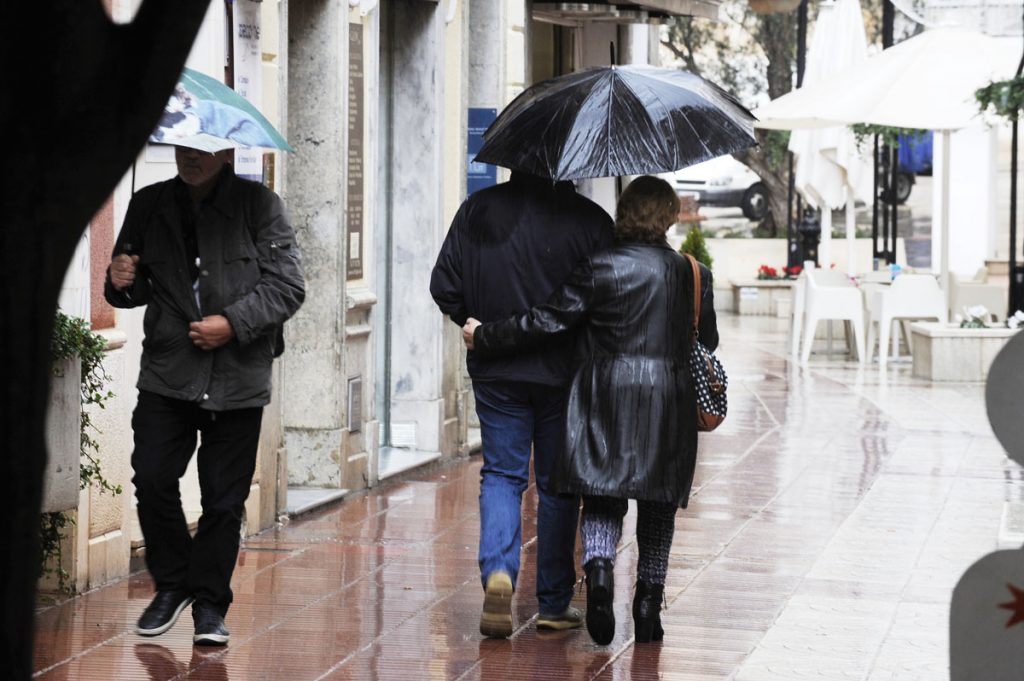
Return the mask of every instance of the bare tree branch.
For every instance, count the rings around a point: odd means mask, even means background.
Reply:
[[[689,17],[684,17],[675,20],[673,24],[669,26],[668,35],[668,40],[661,41],[661,44],[668,48],[676,57],[684,62],[688,70],[700,76],[701,70],[696,61],[696,53],[701,43],[705,42],[705,32],[696,30],[693,18]]]

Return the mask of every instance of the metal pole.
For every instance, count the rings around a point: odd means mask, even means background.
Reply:
[[[1017,270],[1016,250],[1017,246],[1017,232],[1016,228],[1017,212],[1018,166],[1018,144],[1019,120],[1016,112],[1012,121],[1011,177],[1010,194],[1010,224],[1009,275],[1009,292],[1008,299],[1009,305],[1008,316],[1016,312],[1021,306],[1024,301],[1018,300],[1017,292],[1019,291],[1021,282]],[[1023,53],[1015,74],[1019,78],[1024,70],[1024,55]]]
[[[881,255],[887,264],[891,263],[888,252],[889,236],[889,225],[890,215],[889,206],[880,200],[880,205],[882,216],[882,250]],[[881,147],[882,183],[883,187],[882,192],[884,193],[889,185],[889,171],[891,159],[888,146],[882,142]]]
[[[788,183],[786,233],[787,247],[787,266],[793,266],[801,264],[797,255],[796,239],[793,227],[794,214],[793,209],[795,190],[795,184],[793,154],[788,153]],[[808,19],[808,0],[801,0],[797,15],[797,88],[802,86],[806,62],[806,50]],[[798,217],[802,212],[799,197],[797,197],[797,211]]]
[[[889,263],[895,263],[897,249],[896,245],[897,237],[898,209],[898,195],[897,197],[899,161],[898,156],[899,145],[897,137],[897,145],[890,149],[891,159],[890,165],[891,173],[890,183],[891,193],[891,248],[889,251]]]
[[[1009,264],[1009,293],[1008,297],[1009,305],[1008,316],[1013,314],[1020,306],[1021,301],[1017,300],[1018,280],[1016,253],[1017,245],[1017,201],[1018,179],[1018,145],[1019,119],[1015,116],[1012,121],[1012,133],[1010,201],[1010,219],[1009,223],[1010,235]]]
[[[873,168],[873,194],[872,217],[872,256],[873,260],[879,258],[879,249],[878,245],[879,231],[878,217],[879,199],[879,170],[878,166],[879,150],[879,143],[878,134],[874,135]]]
[[[873,180],[874,190],[872,224],[872,240],[873,258],[884,258],[888,264],[888,226],[889,214],[886,206],[882,205],[879,193],[884,190],[880,187],[879,175],[884,174],[882,185],[888,184],[888,163],[884,148],[880,148],[879,136],[875,134],[874,145],[873,168]],[[894,41],[894,26],[895,8],[890,0],[882,0],[882,41],[883,49],[891,47]],[[879,248],[879,210],[882,210],[882,248]]]
[[[940,208],[941,212],[940,227],[941,234],[940,253],[940,267],[941,285],[945,298],[945,307],[948,312],[950,299],[949,282],[949,235],[950,230],[949,209],[950,174],[950,157],[951,135],[950,130],[942,130],[942,158],[940,183],[942,192]]]
[[[808,20],[808,0],[801,0],[798,11],[797,52],[797,88],[801,87],[804,75],[806,63],[806,51]]]
[[[893,46],[894,42],[894,26],[895,8],[891,0],[884,0],[882,7],[882,40],[883,50]]]
[[[793,224],[793,211],[795,184],[793,156],[792,153],[788,153],[788,182],[786,228],[787,258],[787,266],[792,267],[798,264],[795,251],[795,246]]]

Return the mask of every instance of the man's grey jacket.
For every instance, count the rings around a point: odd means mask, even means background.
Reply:
[[[260,184],[238,178],[227,165],[196,219],[196,236],[200,255],[198,289],[192,287],[181,225],[181,209],[174,195],[179,178],[144,187],[133,196],[113,252],[140,256],[134,285],[119,292],[112,287],[108,270],[104,296],[111,305],[124,309],[146,304],[141,368],[137,388],[167,397],[199,403],[202,408],[217,411],[262,406],[270,402],[271,368],[278,329],[303,303],[305,292],[304,276],[293,230],[285,218],[282,199]],[[234,339],[211,351],[200,350],[189,337],[189,323],[217,313],[226,317],[234,330]]]

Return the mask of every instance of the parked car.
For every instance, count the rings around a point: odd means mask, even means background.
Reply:
[[[768,189],[757,174],[731,156],[726,155],[662,176],[670,182],[680,196],[694,196],[702,206],[723,207],[739,207],[746,218],[753,221],[759,221],[768,213]]]

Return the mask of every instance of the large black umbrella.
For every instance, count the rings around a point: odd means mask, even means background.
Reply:
[[[597,67],[540,82],[524,91],[503,110],[484,135],[485,143],[474,160],[557,180],[632,175],[672,171],[755,145],[752,114],[721,88],[687,71],[642,66]]]

